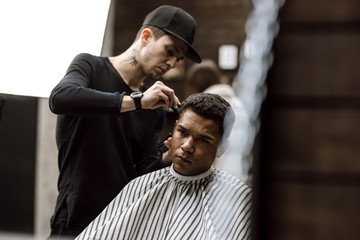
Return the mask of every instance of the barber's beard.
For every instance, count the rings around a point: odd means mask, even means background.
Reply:
[[[147,76],[144,81],[144,84],[146,88],[147,88],[151,86],[158,80],[162,81],[164,79],[162,79],[158,77],[156,78],[155,76],[151,75],[147,75]]]
[[[158,73],[154,70],[152,71],[147,75],[147,79],[152,80],[150,81],[162,80],[161,77],[162,79],[162,75],[156,74]]]
[[[160,79],[162,77],[154,74],[150,74],[147,76],[147,80],[148,79],[152,81],[155,81]]]

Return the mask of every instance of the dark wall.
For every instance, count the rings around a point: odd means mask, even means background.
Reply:
[[[360,214],[360,127],[360,72],[358,67],[360,60],[360,2],[356,0],[328,1],[292,0],[286,2],[280,12],[280,32],[274,44],[274,52],[275,60],[267,78],[268,96],[263,106],[262,117],[261,145],[260,150],[261,157],[257,163],[259,183],[262,189],[257,197],[260,210],[258,219],[261,224],[258,233],[260,239],[293,239],[359,239],[360,233],[359,222],[357,218]]]
[[[33,233],[34,219],[35,160],[36,150],[37,110],[37,98],[0,94],[0,99],[2,99],[0,126],[0,195],[1,199],[0,210],[0,232],[14,232]]]

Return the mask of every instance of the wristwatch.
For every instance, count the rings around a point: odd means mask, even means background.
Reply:
[[[130,95],[130,96],[134,101],[136,108],[136,110],[141,110],[142,108],[141,103],[141,99],[143,95],[143,93],[141,92],[132,92]]]

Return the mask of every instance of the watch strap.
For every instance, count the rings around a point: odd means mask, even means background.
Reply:
[[[141,110],[142,108],[141,102],[141,98],[133,98],[133,99],[135,103],[136,110]]]

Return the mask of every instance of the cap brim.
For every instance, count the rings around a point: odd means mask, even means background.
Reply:
[[[186,58],[187,57],[191,60],[196,63],[201,63],[202,60],[200,56],[196,51],[191,45],[187,44],[188,46],[188,50],[186,54]]]
[[[184,55],[191,60],[196,63],[201,63],[201,61],[202,61],[200,56],[197,52],[192,46],[191,44],[187,42],[187,41],[178,35],[174,33],[173,32],[166,29],[162,29],[166,32],[178,38],[184,42],[188,47],[188,52]]]

